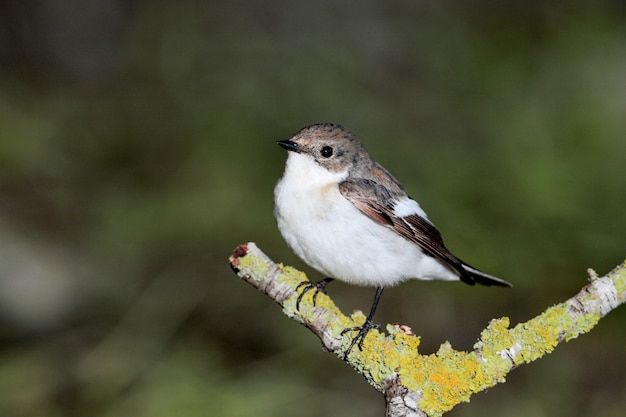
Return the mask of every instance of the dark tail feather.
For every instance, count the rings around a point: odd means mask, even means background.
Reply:
[[[462,264],[463,268],[467,274],[461,277],[461,280],[473,286],[475,282],[476,283],[487,286],[512,287],[513,285],[508,282],[487,274],[480,271],[466,264]]]

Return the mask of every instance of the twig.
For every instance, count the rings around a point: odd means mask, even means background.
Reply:
[[[512,369],[540,358],[553,351],[557,345],[590,331],[600,319],[626,300],[626,261],[602,278],[589,271],[589,282],[578,294],[566,301],[548,308],[538,316],[510,329],[508,317],[491,320],[470,352],[454,350],[448,342],[443,343],[435,354],[425,355],[418,354],[420,340],[407,326],[387,325],[387,335],[373,330],[366,336],[363,350],[353,349],[346,361],[368,380],[372,386],[385,395],[387,406],[387,416],[440,416],[461,402],[468,402],[471,395],[505,381],[505,377]],[[359,311],[348,317],[341,312],[327,295],[319,294],[314,307],[308,295],[304,297],[300,310],[296,309],[297,286],[308,278],[303,273],[291,267],[275,264],[253,242],[238,246],[230,258],[231,266],[238,276],[266,294],[281,306],[286,315],[303,324],[319,337],[325,350],[343,358],[343,353],[351,341],[350,335],[341,336],[342,329],[361,325],[366,317]]]

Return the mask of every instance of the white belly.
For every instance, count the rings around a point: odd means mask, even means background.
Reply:
[[[459,280],[457,275],[430,256],[425,256],[417,245],[397,234],[391,229],[377,223],[366,216],[340,194],[336,182],[322,186],[302,181],[285,180],[285,175],[275,188],[275,214],[279,229],[288,244],[300,258],[313,268],[326,275],[355,285],[372,286],[391,286],[409,279],[437,280]]]

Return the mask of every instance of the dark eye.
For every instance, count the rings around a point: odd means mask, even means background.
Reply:
[[[320,153],[322,157],[327,158],[331,157],[333,154],[333,148],[329,146],[325,146],[321,149]]]

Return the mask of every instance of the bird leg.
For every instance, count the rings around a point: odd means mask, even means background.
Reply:
[[[308,291],[313,290],[315,291],[312,297],[313,302],[313,306],[315,306],[317,297],[320,292],[326,294],[326,285],[335,279],[328,277],[317,282],[305,281],[301,282],[296,288],[296,293],[302,286],[302,289],[297,299],[296,304],[296,308],[299,312],[300,308],[300,303],[303,297]]]
[[[352,327],[342,330],[341,335],[351,331],[358,331],[357,335],[353,338],[348,348],[344,353],[344,360],[346,360],[352,348],[353,348],[356,343],[362,352],[363,341],[370,330],[375,329],[380,329],[380,325],[373,323],[373,318],[384,287],[377,287],[376,293],[373,302],[370,312],[367,317],[366,320],[362,326]]]

